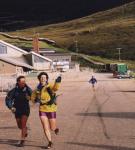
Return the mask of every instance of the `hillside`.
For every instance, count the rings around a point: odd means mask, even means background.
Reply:
[[[134,0],[66,0],[68,1],[60,0],[10,0],[2,0],[0,4],[0,31],[13,31],[30,27],[33,27],[41,25],[45,25],[55,23],[62,22],[73,19],[78,18],[95,13],[101,11],[113,8],[117,6],[119,6],[125,3],[133,1]]]
[[[119,47],[122,47],[121,54],[122,59],[135,59],[135,5],[135,1],[130,3],[129,3],[120,7],[98,13],[78,19],[58,24],[56,24],[45,26],[41,26],[33,28],[31,28],[23,30],[19,30],[15,32],[11,32],[10,34],[15,35],[20,35],[30,37],[28,36],[33,35],[34,31],[39,33],[41,37],[46,37],[55,41],[59,45],[70,50],[75,51],[76,47],[75,43],[76,39],[78,42],[77,44],[79,52],[87,54],[91,54],[103,56],[107,57],[111,57],[118,58],[118,50],[115,49]]]

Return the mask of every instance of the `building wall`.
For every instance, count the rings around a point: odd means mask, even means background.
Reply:
[[[51,67],[51,62],[48,61],[38,56],[34,55],[33,56],[33,67],[37,69],[38,70],[49,70]]]
[[[0,60],[0,74],[6,75],[9,74],[7,75],[13,74],[11,75],[15,74],[19,74],[17,75],[24,74],[23,68],[21,67],[16,66],[8,63]]]
[[[24,56],[26,59],[29,65],[33,66],[33,62],[32,55],[30,54],[28,54]]]
[[[52,56],[45,54],[44,55],[44,56],[52,60],[53,61],[67,61],[71,62],[71,56],[69,55],[64,55],[66,56],[62,55],[63,56],[51,55]]]
[[[50,62],[46,62],[40,63],[36,62],[38,63],[34,63],[34,68],[36,68],[38,70],[50,70],[51,68],[51,63]]]
[[[21,54],[25,54],[24,53],[12,47],[6,45],[0,42],[0,56],[5,57],[19,57],[23,55]]]
[[[9,64],[0,60],[0,74],[15,74],[16,72],[16,66]]]

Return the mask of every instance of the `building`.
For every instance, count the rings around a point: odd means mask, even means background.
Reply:
[[[66,71],[70,68],[71,62],[71,57],[70,53],[56,53],[54,50],[50,49],[51,50],[47,49],[45,50],[39,51],[42,56],[43,54],[43,56],[48,58],[52,60],[53,68],[55,70]]]
[[[9,73],[14,74],[12,73],[22,74],[30,72],[31,70],[35,70],[40,71],[49,70],[51,69],[52,61],[51,59],[45,57],[38,54],[34,52],[26,52],[26,51],[19,48],[13,45],[8,43],[1,40],[0,41],[0,68],[1,70],[0,73]],[[4,70],[2,70],[3,67]]]
[[[28,62],[28,64],[32,66],[33,68],[34,66],[34,69],[39,71],[46,70],[50,70],[52,66],[52,60],[46,57],[42,56],[41,55],[36,53],[32,51],[33,52],[29,52],[29,53],[24,55],[24,56]]]
[[[17,58],[15,57],[20,57],[24,54],[27,54],[27,52],[15,46],[1,40],[0,41],[0,57],[12,57]]]
[[[13,58],[5,57],[0,57],[0,73],[1,75],[5,75],[10,74],[10,75],[23,74],[26,72],[28,72],[34,69],[33,67],[25,63],[21,62],[18,61]]]

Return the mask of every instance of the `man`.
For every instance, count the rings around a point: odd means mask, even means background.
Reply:
[[[6,104],[7,107],[14,113],[15,117],[18,127],[21,131],[21,138],[18,145],[20,147],[24,146],[25,139],[27,136],[27,127],[26,125],[30,112],[29,100],[32,92],[31,88],[26,84],[25,78],[24,76],[20,76],[17,78],[17,82],[15,88],[14,88],[8,92],[8,93],[5,100]]]

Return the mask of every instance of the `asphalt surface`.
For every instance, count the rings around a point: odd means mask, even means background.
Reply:
[[[58,99],[57,123],[60,129],[60,134],[56,135],[52,133],[54,144],[53,150],[135,150],[135,79],[113,79],[111,74],[94,74],[97,78],[98,82],[94,91],[88,81],[90,76],[90,72],[83,72],[74,74],[67,74],[63,76],[63,81],[60,89],[58,93],[61,94]],[[1,96],[0,105],[0,150],[14,150],[18,149],[31,150],[43,149],[47,142],[47,141],[44,135],[38,115],[38,105],[31,105],[31,114],[28,122],[29,134],[26,140],[25,147],[21,148],[15,147],[20,137],[20,131],[17,129],[15,120],[13,114],[5,107],[3,98]]]

